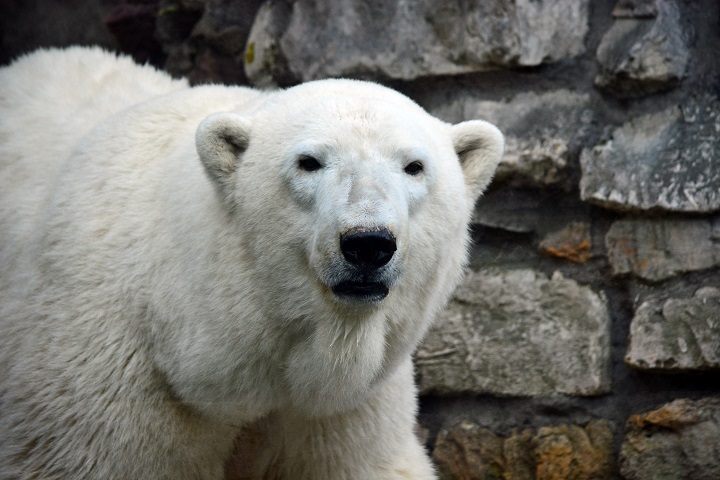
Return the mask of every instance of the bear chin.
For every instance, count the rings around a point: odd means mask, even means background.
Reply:
[[[389,293],[389,288],[384,282],[362,281],[343,281],[332,287],[332,291],[337,298],[344,302],[357,303],[378,303],[385,299]]]

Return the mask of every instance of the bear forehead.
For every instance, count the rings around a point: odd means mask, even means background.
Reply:
[[[305,83],[280,92],[277,98],[284,97],[290,100],[300,101],[304,99],[308,100],[321,98],[338,97],[354,98],[360,100],[369,100],[376,99],[396,102],[410,108],[417,109],[424,112],[415,102],[395,90],[370,82],[357,80],[341,79],[327,79]]]
[[[404,115],[400,112],[391,112],[365,107],[353,109],[340,105],[330,114],[322,116],[312,115],[299,117],[292,128],[283,131],[288,141],[285,145],[292,151],[308,150],[306,153],[327,154],[358,154],[362,156],[372,156],[373,152],[390,157],[429,157],[434,156],[445,148],[451,148],[438,139],[436,129],[430,128],[422,122],[418,122],[412,115]]]
[[[374,83],[356,80],[329,79],[310,82],[276,93],[259,109],[276,118],[287,118],[287,114],[302,115],[306,119],[317,117],[329,120],[345,118],[366,119],[372,121],[388,116],[402,115],[417,121],[421,119],[433,121],[438,121],[409,98],[393,90]]]
[[[347,97],[325,97],[304,106],[297,111],[300,125],[311,127],[319,127],[329,132],[336,131],[353,131],[357,133],[378,133],[383,132],[387,134],[405,132],[406,134],[423,135],[430,134],[425,130],[430,130],[427,115],[418,116],[416,112],[409,111],[393,103],[382,100]]]
[[[254,114],[254,134],[262,137],[261,143],[289,148],[298,144],[313,144],[321,150],[345,149],[411,151],[419,149],[437,154],[446,154],[452,150],[448,129],[449,125],[432,116],[410,99],[395,91],[373,83],[354,80],[321,80],[304,84],[274,93]]]
[[[364,141],[378,142],[379,144],[396,143],[408,147],[415,145],[438,146],[438,140],[446,138],[445,131],[446,125],[420,109],[411,109],[404,105],[386,99],[339,95],[325,95],[309,99],[301,103],[287,104],[282,106],[282,115],[267,111],[255,120],[264,126],[255,131],[275,139],[282,138],[289,140],[315,139],[319,141],[323,139],[333,142],[357,144]]]

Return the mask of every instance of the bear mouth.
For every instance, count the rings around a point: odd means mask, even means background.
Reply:
[[[353,301],[366,302],[378,302],[384,299],[389,293],[389,289],[387,285],[381,282],[344,281],[339,283],[332,288],[333,293],[340,298]]]

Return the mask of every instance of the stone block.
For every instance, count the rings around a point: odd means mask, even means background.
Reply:
[[[541,242],[539,246],[540,251],[548,255],[569,260],[576,263],[584,263],[592,258],[592,245],[590,231],[590,224],[583,222],[574,222],[562,229],[548,234]]]
[[[591,207],[586,203],[582,202],[574,195],[570,195],[562,189],[522,189],[506,186],[492,188],[479,199],[476,205],[472,222],[487,227],[505,230],[509,232],[522,233],[534,232],[543,237],[553,232],[559,232],[572,224],[583,222],[590,231],[590,226],[586,221],[591,214]],[[590,241],[598,246],[594,253],[604,255],[604,241],[600,238],[596,238]]]
[[[242,2],[228,2],[224,0],[160,0],[157,18],[156,35],[162,45],[167,57],[164,68],[174,75],[187,77],[193,84],[212,83],[242,84],[247,83],[243,60],[246,42],[256,13],[260,7],[262,0],[246,0]]]
[[[611,226],[606,236],[606,245],[613,274],[618,275],[631,273],[648,281],[658,281],[670,278],[681,273],[706,269],[720,264],[720,240],[713,228],[714,221],[706,219],[633,219],[616,221]]]
[[[617,17],[612,27],[603,37],[597,50],[597,60],[600,66],[600,73],[595,80],[595,84],[622,96],[647,94],[671,88],[678,84],[685,74],[690,55],[689,43],[691,36],[689,29],[682,21],[679,7],[674,0],[657,0],[650,2],[619,2],[613,13]]]
[[[556,273],[550,278],[539,272],[527,269],[513,270],[490,269],[471,273],[457,290],[451,303],[431,329],[416,355],[422,393],[470,393],[521,396],[565,394],[581,396],[597,395],[607,392],[610,387],[609,317],[605,296]]]
[[[627,422],[625,438],[621,448],[620,457],[621,473],[626,480],[717,480],[720,476],[720,397],[711,397],[694,401],[682,399],[674,401],[648,413],[632,416]]]
[[[720,137],[716,134],[720,121],[720,101],[714,96],[708,94],[688,99],[681,105],[658,112],[637,117],[614,131],[611,139],[590,149],[583,150],[581,157],[582,178],[580,183],[581,199],[602,206],[623,211],[642,210],[656,210],[678,212],[712,212],[720,209],[720,170],[717,166],[717,153],[720,149]]]
[[[487,120],[499,127],[506,136],[505,152],[496,172],[494,183],[514,186],[529,187],[543,187],[568,184],[570,178],[569,166],[593,133],[595,117],[588,94],[562,89],[537,94],[532,92],[519,94],[507,101],[502,102],[485,100],[477,97],[477,92],[459,89],[451,93],[431,91],[418,95],[420,103],[436,116],[453,123],[476,118]]]
[[[562,0],[551,2],[518,1],[510,3],[499,0],[484,2],[439,2],[432,0],[386,2],[351,0],[329,2],[316,0],[298,0],[292,3],[292,10],[284,28],[279,29],[269,28],[265,23],[270,17],[258,15],[253,31],[275,31],[276,35],[263,39],[251,33],[248,48],[264,52],[273,44],[277,55],[286,64],[296,79],[302,81],[341,76],[400,79],[407,80],[434,75],[452,75],[500,68],[533,66],[574,57],[584,52],[584,38],[588,30],[589,0]],[[252,81],[256,74],[248,70],[248,76]]]
[[[265,2],[258,11],[253,25],[248,37],[245,49],[245,72],[251,84],[258,87],[268,88],[284,83],[291,83],[296,80],[289,71],[285,58],[280,54],[278,40],[287,27],[290,18],[291,6],[285,2]]]
[[[502,474],[505,469],[505,460],[503,454],[503,439],[489,430],[471,422],[464,421],[460,423],[449,431],[444,431],[439,434],[433,454],[434,459],[440,471],[441,478],[446,479],[458,478],[470,480],[483,480],[489,478],[502,478]]]
[[[692,298],[651,299],[641,304],[637,310],[630,326],[630,340],[625,360],[627,364],[635,368],[667,371],[685,371],[715,369],[720,368],[720,289],[713,287],[706,287],[698,290]]]
[[[533,232],[537,227],[540,220],[540,214],[542,210],[541,199],[534,191],[530,193],[513,189],[504,188],[490,191],[483,195],[476,206],[473,218],[473,223],[518,233],[526,233]]]
[[[502,437],[489,430],[469,421],[461,422],[449,430],[440,432],[433,453],[433,457],[443,479],[484,480],[608,480],[616,478],[612,458],[612,432],[607,422],[600,419],[583,426],[568,424],[512,432],[509,437]]]
[[[618,0],[612,12],[612,15],[617,18],[652,18],[656,17],[658,13],[657,0]]]

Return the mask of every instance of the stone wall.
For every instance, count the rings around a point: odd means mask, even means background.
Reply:
[[[199,83],[216,81],[270,87],[335,76],[373,79],[404,92],[437,116],[451,122],[480,117],[494,122],[507,134],[507,152],[492,186],[477,206],[473,228],[475,244],[468,277],[417,352],[416,364],[422,396],[419,430],[445,479],[549,479],[707,480],[720,478],[720,57],[720,5],[714,0],[490,0],[479,2],[460,0],[267,0],[138,0],[97,2],[75,1],[91,33],[104,21],[122,49]],[[7,1],[3,31],[3,61],[29,45],[68,42],[47,37],[47,31],[32,22],[27,9],[68,2],[36,0],[26,3]],[[73,39],[85,43],[108,42],[101,33]]]

